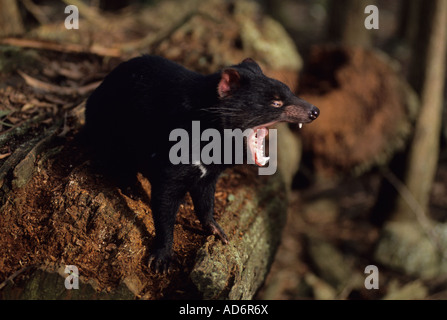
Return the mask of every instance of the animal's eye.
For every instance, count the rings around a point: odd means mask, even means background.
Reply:
[[[274,100],[271,102],[271,106],[275,107],[276,108],[282,107],[283,105],[283,101],[279,100]]]

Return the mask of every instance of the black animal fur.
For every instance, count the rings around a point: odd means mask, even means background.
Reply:
[[[200,120],[201,129],[214,128],[221,132],[225,129],[246,129],[277,121],[309,123],[320,114],[317,108],[295,96],[285,84],[265,76],[257,63],[250,59],[210,75],[198,74],[162,57],[145,55],[122,63],[108,75],[86,102],[86,134],[98,160],[124,185],[131,185],[135,183],[136,172],[140,172],[150,180],[152,188],[151,203],[156,234],[155,244],[149,262],[156,271],[166,272],[171,266],[174,222],[178,208],[186,193],[190,193],[195,207],[195,211],[205,230],[227,242],[227,236],[214,219],[213,214],[215,185],[220,174],[228,165],[206,164],[206,175],[194,164],[173,165],[168,158],[169,150],[177,142],[169,141],[169,134],[173,129],[182,128],[190,132],[192,121]],[[283,106],[273,105],[273,101],[279,101]]]

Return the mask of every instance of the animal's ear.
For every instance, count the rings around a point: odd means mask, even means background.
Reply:
[[[223,70],[222,69],[221,78],[217,89],[219,97],[223,98],[229,95],[231,95],[231,92],[239,87],[240,83],[240,78],[241,78],[239,73],[236,69],[232,68],[227,68]]]
[[[241,62],[244,63],[256,63],[255,60],[254,60],[251,58],[246,58]]]
[[[241,65],[255,73],[260,74],[262,74],[262,70],[256,61],[251,58],[245,58],[241,63]]]

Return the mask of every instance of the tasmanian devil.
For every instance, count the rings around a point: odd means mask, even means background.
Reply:
[[[228,164],[211,163],[205,164],[198,161],[176,164],[172,163],[169,156],[170,150],[176,142],[170,140],[170,132],[180,128],[191,134],[193,122],[200,121],[201,129],[213,128],[221,132],[227,129],[253,130],[244,145],[258,165],[264,165],[266,161],[260,147],[267,132],[266,127],[278,122],[289,122],[301,125],[316,120],[320,111],[309,103],[295,96],[285,84],[264,75],[258,64],[249,58],[236,65],[224,68],[218,72],[210,75],[203,75],[189,70],[180,65],[161,57],[145,55],[130,60],[121,64],[109,74],[89,98],[86,105],[86,134],[98,160],[124,185],[136,184],[136,173],[139,172],[151,182],[151,205],[156,234],[155,241],[148,264],[158,272],[167,272],[172,264],[173,231],[176,214],[185,194],[189,192],[194,204],[195,212],[206,232],[214,235],[227,244],[228,238],[213,217],[216,180]]]

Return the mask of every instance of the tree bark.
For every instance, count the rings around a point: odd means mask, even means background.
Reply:
[[[427,46],[415,52],[412,65],[414,69],[412,83],[421,96],[421,105],[420,114],[417,118],[413,141],[410,147],[404,181],[409,190],[424,212],[428,207],[430,190],[434,180],[439,153],[440,137],[446,64],[447,32],[447,0],[437,0],[430,2],[426,2],[422,8],[418,35],[415,41],[415,47],[420,48],[427,38]],[[406,202],[399,199],[393,218],[398,219],[406,218],[414,220],[414,215]],[[427,22],[429,24],[428,28],[424,27]],[[423,56],[423,60],[418,59]],[[420,65],[422,69],[418,70]]]
[[[423,1],[419,0],[414,0],[412,1],[401,1],[400,7],[400,11],[399,22],[397,33],[397,37],[405,42],[408,46],[413,43],[418,31],[418,24],[414,22],[417,21],[420,14],[421,6],[423,5]]]
[[[17,4],[16,0],[0,0],[0,37],[3,36],[16,34],[20,34],[24,32],[24,28],[23,24]]]
[[[366,6],[376,3],[375,1],[359,0],[335,0],[337,1],[330,1],[328,31],[328,40],[342,43],[344,45],[355,45],[368,47],[371,46],[371,30],[367,30],[364,26],[364,23],[366,16],[364,12]]]

